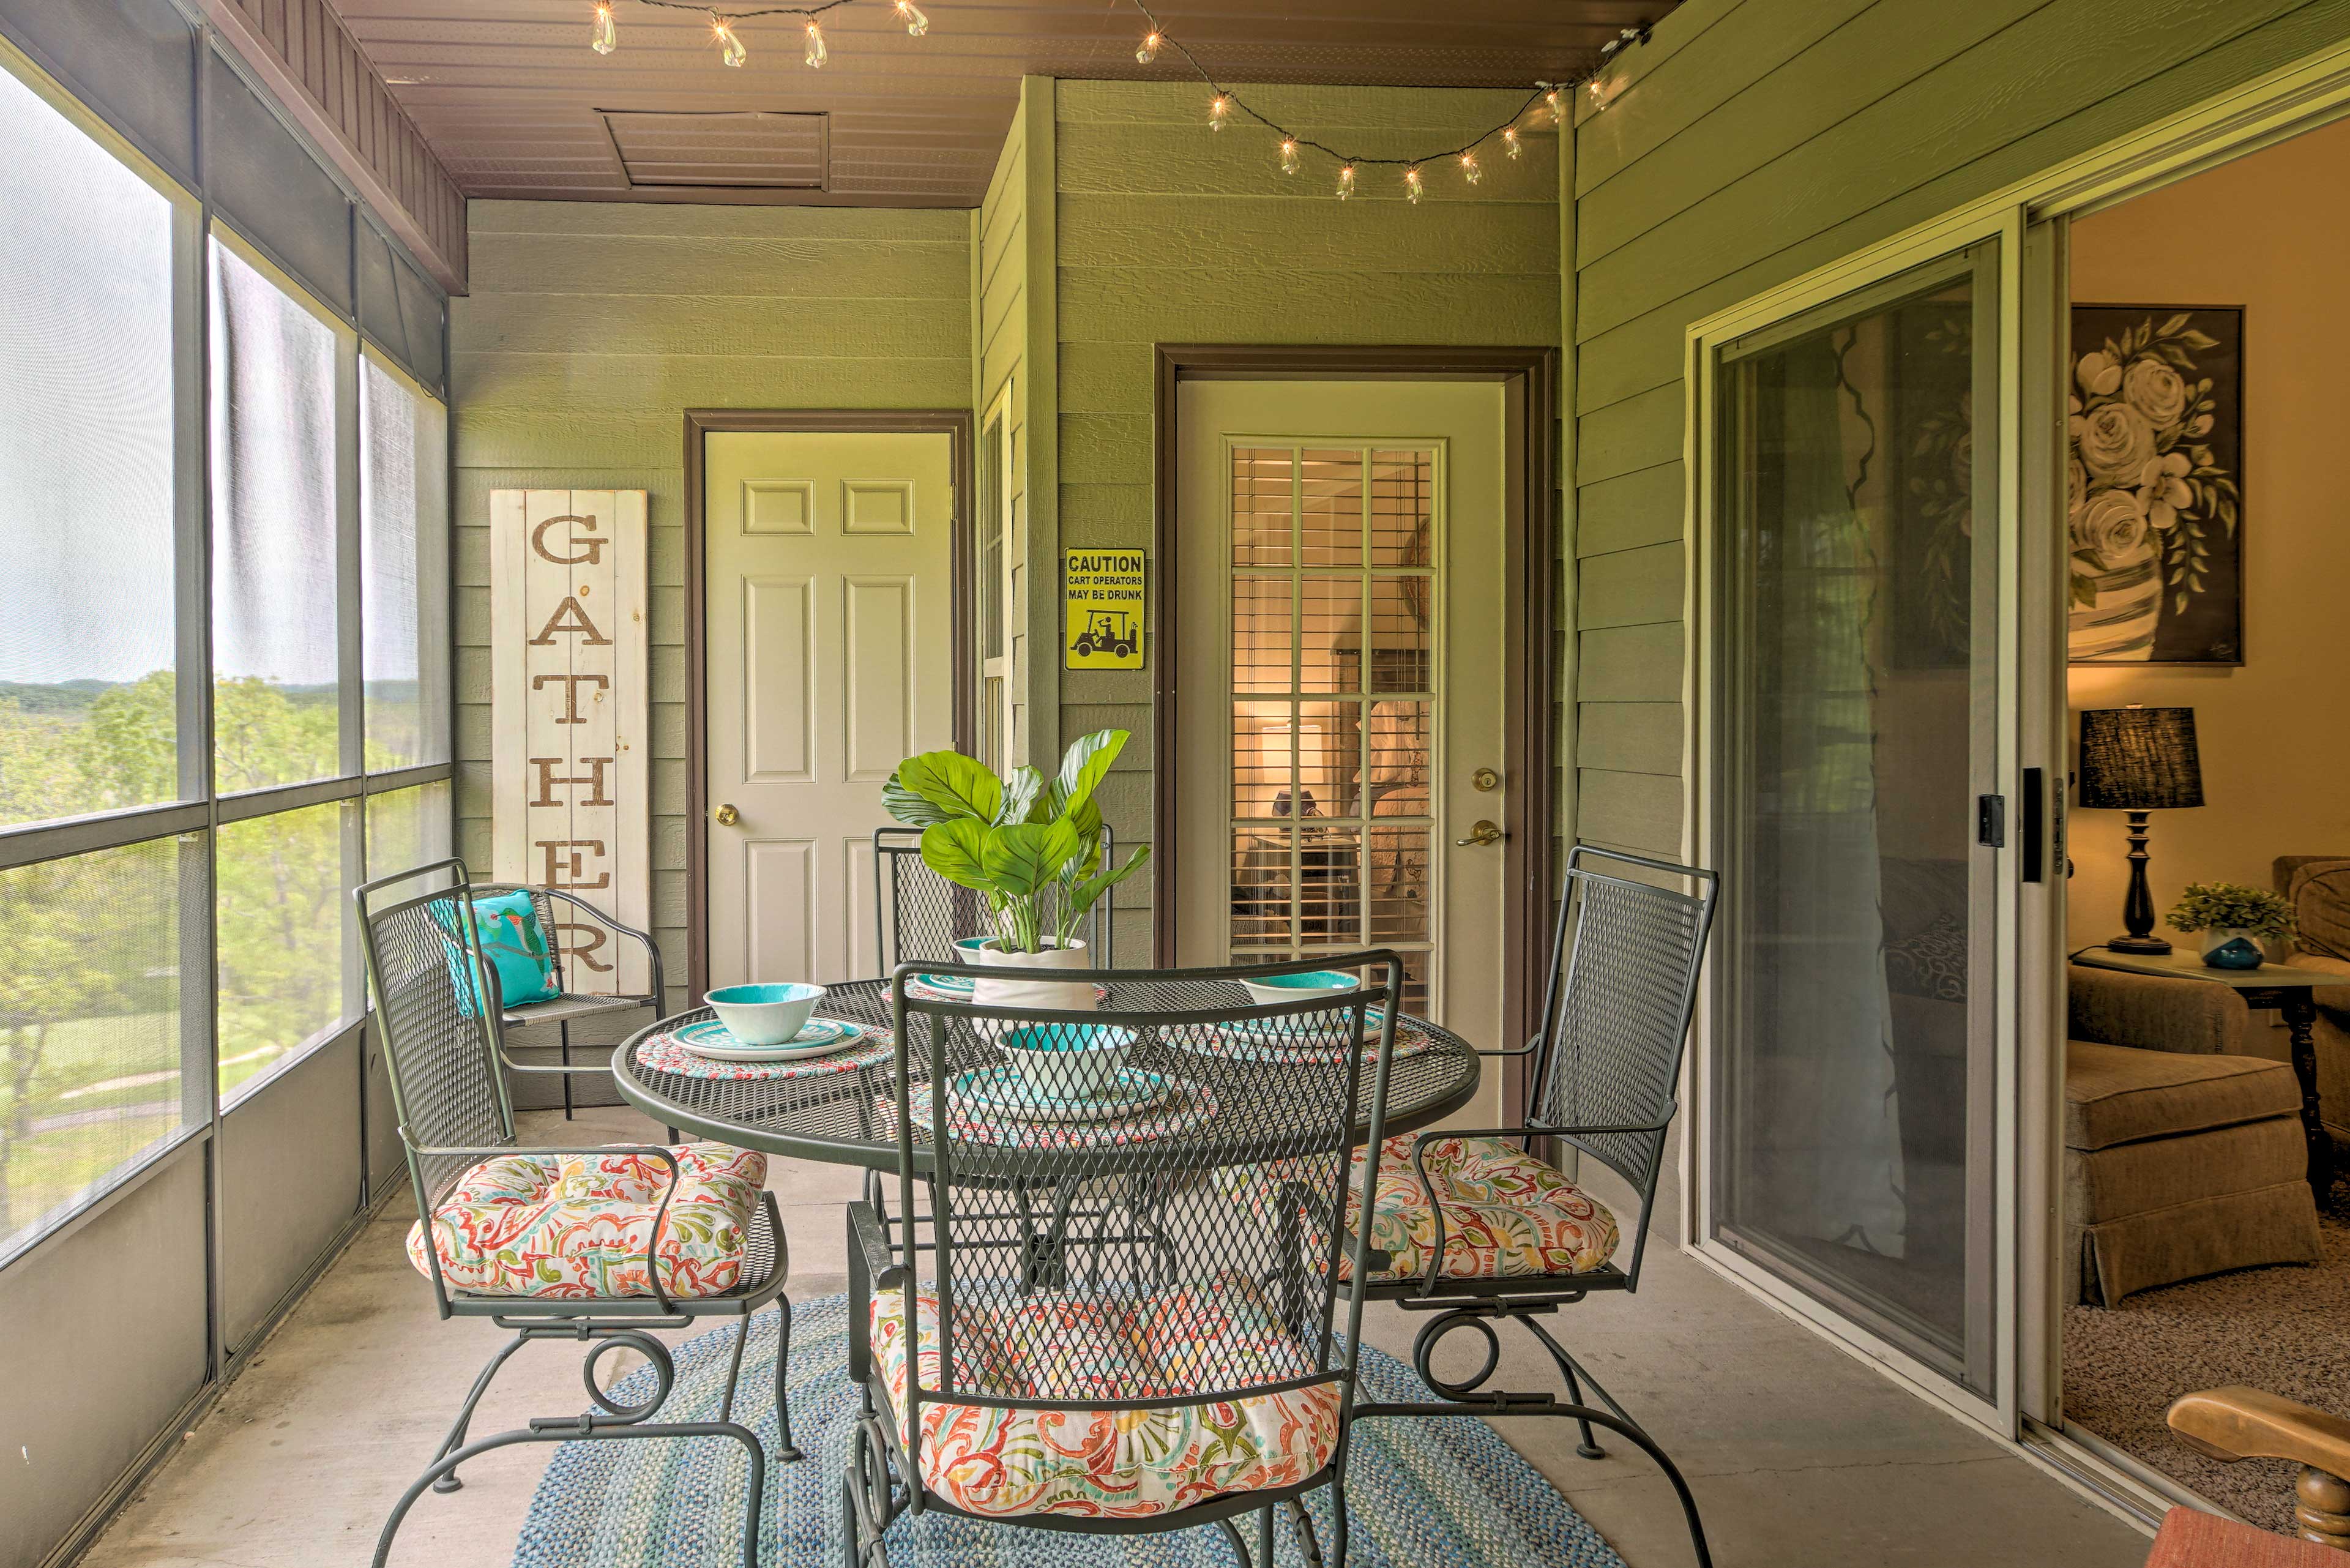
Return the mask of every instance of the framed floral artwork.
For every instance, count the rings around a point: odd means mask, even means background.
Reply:
[[[2073,308],[2067,481],[2069,549],[2069,661],[2077,664],[2241,665],[2243,661],[2242,548],[2242,309],[2232,306],[2082,305]]]

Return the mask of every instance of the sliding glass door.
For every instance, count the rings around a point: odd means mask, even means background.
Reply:
[[[1706,1217],[1710,1240],[1794,1293],[1977,1396],[1996,1402],[1997,1189],[1993,1155],[1998,1052],[2000,559],[2000,242],[1998,237],[1717,343],[1706,361],[1711,496],[1707,693],[1709,839],[1726,889],[1709,1033]]]

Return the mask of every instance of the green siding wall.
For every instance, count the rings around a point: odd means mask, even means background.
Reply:
[[[1271,133],[1239,120],[1220,133],[1207,129],[1204,88],[1190,85],[1062,81],[1056,85],[1060,542],[1068,546],[1149,545],[1152,531],[1152,346],[1157,343],[1554,345],[1560,341],[1559,176],[1555,136],[1528,136],[1520,161],[1488,154],[1484,181],[1470,188],[1444,166],[1429,169],[1427,199],[1416,208],[1403,202],[1398,170],[1366,169],[1355,200],[1333,199],[1334,169],[1313,156],[1295,178],[1281,174]],[[1274,119],[1366,155],[1402,155],[1465,140],[1510,114],[1523,95],[1488,90],[1268,87],[1248,88],[1249,99]],[[1069,671],[1061,675],[1060,726],[1066,735],[1114,725],[1135,732],[1103,799],[1120,837],[1140,841],[1151,831],[1151,674],[1148,672]],[[1145,874],[1118,888],[1120,956],[1147,952],[1152,879]],[[1057,570],[1039,588],[1057,597]]]
[[[1659,22],[1652,44],[1629,55],[1606,108],[1585,107],[1575,129],[1574,302],[1577,431],[1577,832],[1590,842],[1669,853],[1680,851],[1684,343],[1690,323],[2350,36],[2350,0],[1692,0]]]
[[[649,491],[651,603],[653,911],[674,995],[684,981],[685,773],[682,410],[688,408],[963,408],[972,395],[972,215],[969,212],[478,202],[471,204],[472,296],[452,300],[451,332],[456,454],[458,846],[470,865],[486,869],[491,853],[488,492],[497,488],[625,488]]]

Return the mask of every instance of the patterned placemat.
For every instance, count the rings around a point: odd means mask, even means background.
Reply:
[[[702,1057],[687,1050],[670,1031],[650,1036],[638,1047],[637,1061],[645,1069],[690,1077],[724,1081],[785,1080],[841,1074],[890,1061],[894,1054],[894,1037],[889,1030],[873,1024],[858,1024],[862,1037],[841,1050],[828,1054],[768,1064],[729,1062]]]
[[[908,976],[906,990],[910,998],[927,1001],[970,1003],[972,1000],[972,992],[966,990],[958,990],[927,984],[920,975]],[[1095,988],[1097,1002],[1106,1002],[1110,994],[1107,985],[1097,982]],[[1049,971],[1033,976],[1024,971],[1013,971],[1013,977],[1020,979],[1050,979]]]
[[[959,1102],[951,1100],[947,1123],[952,1135],[962,1141],[1020,1148],[1087,1148],[1150,1141],[1192,1130],[1216,1115],[1220,1106],[1212,1091],[1203,1085],[1175,1075],[1173,1092],[1152,1111],[1103,1122],[1040,1122],[962,1109]],[[919,1127],[928,1125],[933,1106],[931,1085],[921,1082],[910,1086],[910,1112]],[[894,1140],[897,1136],[894,1095],[879,1098],[880,1137]]]
[[[1170,1039],[1169,1043],[1182,1050],[1250,1063],[1327,1064],[1344,1062],[1347,1049],[1344,1045],[1292,1046],[1237,1037],[1219,1031],[1206,1039],[1195,1039],[1187,1034]],[[1398,1027],[1392,1054],[1398,1061],[1432,1049],[1434,1039],[1422,1031],[1408,1026]],[[1360,1054],[1367,1070],[1377,1061],[1377,1048],[1375,1044],[1362,1049]]]

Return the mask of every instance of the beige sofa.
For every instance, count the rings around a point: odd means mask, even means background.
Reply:
[[[2317,1008],[2314,1033],[2322,1117],[2338,1149],[2350,1156],[2350,856],[2281,856],[2272,864],[2273,887],[2294,905],[2300,928],[2286,959],[2294,965],[2339,972],[2345,977],[2342,989],[2320,989],[2314,993]],[[2272,1012],[2262,1015],[2269,1028],[2253,1049],[2256,1054],[2289,1060],[2290,1038],[2281,1020]]]
[[[2069,1019],[2064,1117],[2064,1301],[2110,1306],[2134,1292],[2234,1269],[2317,1261],[2319,1238],[2314,1202],[2305,1179],[2306,1146],[2299,1116],[2300,1089],[2289,1065],[2245,1051],[2258,1026],[2232,991],[2205,982],[2074,966],[2069,970]]]

